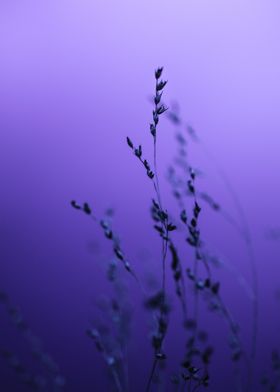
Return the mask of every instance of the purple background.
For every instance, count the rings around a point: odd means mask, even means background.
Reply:
[[[137,161],[131,156],[124,139],[128,134],[137,143],[142,143],[148,156],[153,151],[148,126],[151,119],[151,105],[147,99],[154,90],[153,70],[163,64],[165,76],[169,81],[165,91],[165,102],[179,101],[184,118],[195,128],[216,159],[226,172],[241,200],[252,231],[259,275],[260,307],[257,371],[269,368],[269,356],[272,348],[279,346],[279,304],[274,296],[279,287],[279,242],[265,239],[266,229],[279,226],[279,130],[280,124],[279,107],[280,91],[279,20],[280,6],[277,1],[236,0],[190,1],[89,1],[83,0],[36,2],[2,0],[0,7],[0,109],[1,247],[0,284],[22,311],[35,333],[40,336],[67,378],[67,391],[104,391],[104,364],[84,332],[95,311],[94,302],[100,293],[106,292],[106,278],[99,261],[111,255],[110,248],[97,227],[68,206],[71,199],[90,202],[99,215],[110,205],[116,209],[116,227],[131,261],[140,275],[149,268],[148,262],[157,270],[160,244],[152,229],[148,208],[153,190]],[[229,226],[214,214],[205,212],[202,219],[205,236],[247,280],[251,281],[250,270],[243,243]],[[135,331],[130,345],[131,390],[142,390],[149,370],[151,355],[147,334],[147,320],[143,317],[139,293],[130,282],[131,299],[135,305]],[[249,342],[251,315],[250,300],[227,271],[219,273],[225,280],[223,292],[234,314],[242,324],[244,340]],[[210,391],[231,390],[225,376],[232,377],[230,361],[220,376],[219,371],[230,354],[225,346],[226,330],[221,320],[214,319],[220,330],[213,329],[213,340],[217,347],[213,369],[216,380]],[[160,125],[159,144],[160,173],[164,199],[176,211],[163,175],[175,152],[174,130],[168,121],[163,119]],[[210,191],[229,210],[234,212],[233,204],[213,166],[195,147],[191,155],[194,162],[209,174],[201,186]],[[171,328],[169,344],[174,359],[180,343],[180,336]],[[1,361],[1,380],[6,383],[13,375]],[[88,252],[88,244],[98,248],[97,254]],[[20,388],[16,382],[9,381],[10,388]],[[142,260],[143,252],[148,252],[149,258]],[[174,289],[170,276],[170,292]]]

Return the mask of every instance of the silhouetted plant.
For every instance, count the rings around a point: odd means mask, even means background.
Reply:
[[[130,334],[131,306],[127,301],[127,295],[125,287],[118,275],[118,260],[114,259],[108,264],[107,277],[113,288],[113,295],[102,301],[99,306],[103,316],[100,321],[92,322],[93,326],[87,330],[87,334],[94,342],[97,349],[102,355],[111,375],[117,391],[129,391],[128,363],[127,354],[127,346]]]
[[[184,124],[177,111],[168,109],[162,102],[162,97],[167,81],[161,79],[163,71],[161,67],[155,70],[155,92],[152,100],[153,104],[152,121],[149,127],[153,142],[153,163],[149,161],[142,144],[135,143],[130,137],[125,138],[127,145],[146,172],[147,177],[153,186],[155,194],[151,204],[151,215],[154,229],[161,239],[161,287],[154,293],[146,295],[140,280],[134,271],[124,252],[119,239],[112,227],[110,219],[97,219],[88,203],[79,204],[75,201],[71,202],[72,207],[83,212],[100,225],[106,237],[111,243],[116,260],[122,263],[127,272],[134,277],[141,289],[144,299],[145,308],[154,315],[155,325],[152,335],[153,360],[146,386],[146,392],[151,390],[153,382],[159,382],[158,368],[163,369],[168,358],[164,345],[170,321],[172,309],[169,303],[166,285],[167,259],[170,255],[170,265],[175,287],[175,292],[181,307],[183,316],[182,326],[185,340],[185,353],[177,373],[172,376],[173,388],[194,392],[208,386],[210,381],[209,366],[215,348],[208,341],[208,332],[199,319],[199,304],[200,298],[205,301],[211,311],[220,315],[228,325],[229,333],[229,344],[232,362],[239,363],[242,358],[248,370],[246,389],[251,388],[253,361],[256,349],[258,306],[257,276],[250,232],[245,215],[240,202],[223,171],[216,165],[217,170],[233,200],[239,216],[237,220],[207,192],[198,189],[195,179],[203,174],[198,168],[190,164],[188,157],[186,136],[181,131],[181,127],[191,140],[201,145],[208,157],[212,158],[194,129],[188,124]],[[253,319],[251,353],[249,357],[243,346],[240,335],[240,327],[233,317],[221,294],[221,283],[215,279],[212,265],[222,264],[217,256],[210,253],[201,233],[200,224],[201,202],[224,217],[237,231],[245,243],[249,254],[253,280],[253,289],[243,280],[250,293],[253,304]],[[164,206],[157,166],[157,153],[158,127],[161,116],[164,112],[176,127],[177,131],[178,154],[168,172],[168,180],[171,185],[173,194],[178,203],[180,214],[177,222]],[[120,338],[112,339],[112,334],[108,333],[109,327],[102,329],[95,327],[87,332],[93,340],[97,348],[102,354],[111,372],[117,391],[127,390],[129,384],[124,381],[124,371],[125,365],[121,354]],[[178,231],[184,233],[187,246],[193,250],[193,266],[189,258],[184,263],[172,234]],[[120,300],[114,300],[111,304],[116,312],[121,311]],[[186,281],[190,284],[193,299],[188,295]],[[115,273],[115,261],[109,269],[109,275]],[[192,301],[194,310],[192,316],[189,308]],[[125,341],[125,334],[123,336],[122,345]],[[111,306],[106,309],[112,311]],[[111,281],[116,283],[115,278]]]
[[[99,223],[103,230],[104,234],[107,239],[111,241],[114,253],[118,260],[123,264],[125,268],[136,280],[140,285],[140,282],[135,273],[132,269],[130,263],[126,257],[121,247],[120,241],[118,237],[113,230],[110,222],[107,218],[108,216],[103,219],[98,220],[93,213],[91,208],[87,202],[86,202],[81,205],[79,205],[76,201],[72,200],[71,203],[72,207],[83,212],[95,221]]]
[[[157,296],[158,300],[154,309],[153,310],[158,312],[157,319],[157,329],[153,336],[152,342],[155,355],[150,376],[147,384],[146,391],[150,390],[151,385],[157,366],[158,362],[166,359],[166,355],[163,351],[163,343],[167,332],[168,324],[168,308],[166,305],[166,261],[169,239],[169,233],[175,230],[176,226],[170,221],[167,210],[163,208],[162,199],[160,189],[159,179],[157,167],[157,139],[158,127],[160,116],[168,110],[161,102],[164,87],[165,87],[168,82],[160,79],[164,68],[160,67],[155,72],[155,84],[154,107],[152,115],[153,121],[150,125],[150,132],[153,138],[153,172],[151,169],[146,159],[143,160],[142,155],[142,145],[134,149],[135,155],[145,167],[148,176],[153,182],[156,198],[153,202],[151,213],[155,229],[159,234],[162,240],[162,287],[160,292]],[[129,137],[127,137],[127,142],[130,148],[134,148],[133,143]]]
[[[250,230],[244,210],[238,196],[224,171],[216,161],[214,157],[192,126],[182,120],[179,114],[178,107],[177,105],[173,110],[168,110],[167,117],[174,125],[178,132],[179,141],[184,139],[181,129],[189,135],[192,141],[196,143],[200,146],[207,158],[211,160],[215,167],[216,171],[221,179],[227,191],[231,197],[239,217],[239,222],[236,221],[228,212],[221,208],[220,204],[216,203],[211,196],[203,192],[200,196],[215,210],[221,213],[226,220],[236,229],[245,243],[246,246],[251,270],[253,291],[253,296],[252,300],[253,304],[252,339],[251,346],[251,351],[250,355],[252,360],[251,363],[253,364],[256,352],[258,325],[258,311],[259,307],[258,298],[258,280],[256,263]],[[252,367],[250,377],[252,380],[253,374],[253,369]],[[186,153],[180,155],[186,158]],[[185,162],[186,167],[189,165]]]

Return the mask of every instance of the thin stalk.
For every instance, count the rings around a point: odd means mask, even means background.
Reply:
[[[154,122],[153,143],[154,177],[153,181],[157,200],[159,206],[161,211],[164,211],[162,205],[161,195],[159,181],[157,163],[157,140],[158,108],[158,104],[155,100],[154,116]],[[166,262],[168,243],[168,234],[167,225],[166,221],[160,223],[161,224],[164,234],[162,238],[162,286],[163,300],[163,304],[165,304],[166,296]],[[152,380],[154,376],[157,366],[158,359],[155,357],[152,367],[146,390],[148,392],[150,389]],[[159,83],[156,76],[155,94],[155,98],[157,96]],[[159,350],[161,350],[164,339],[166,335],[166,331],[162,337]],[[160,317],[164,316],[162,308],[160,311]]]
[[[153,377],[156,370],[158,360],[156,357],[153,362],[152,368],[150,374],[147,385],[145,390],[146,392],[150,391],[150,389]]]

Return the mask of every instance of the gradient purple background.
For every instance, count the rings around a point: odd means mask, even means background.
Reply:
[[[280,289],[279,242],[267,241],[265,231],[271,227],[279,227],[280,208],[279,203],[280,83],[279,26],[280,6],[278,1],[235,0],[191,1],[50,1],[46,2],[1,0],[0,9],[0,108],[1,248],[0,283],[23,312],[36,334],[41,336],[48,350],[55,357],[68,381],[66,391],[106,391],[102,382],[103,362],[84,332],[95,310],[94,299],[105,290],[106,284],[99,257],[88,252],[87,247],[91,241],[98,243],[100,255],[110,255],[110,250],[99,230],[69,207],[69,199],[88,200],[99,215],[109,206],[116,208],[116,227],[133,264],[140,275],[149,266],[141,258],[143,251],[149,250],[151,264],[156,268],[160,246],[151,227],[148,208],[153,191],[138,163],[131,155],[125,143],[126,135],[146,146],[147,155],[151,153],[151,140],[148,128],[152,109],[148,99],[154,88],[153,72],[156,66],[163,65],[169,82],[165,92],[166,102],[179,101],[183,117],[195,128],[226,172],[240,197],[252,230],[259,273],[260,299],[260,328],[258,346],[258,372],[269,367],[269,354],[272,348],[279,345],[279,303],[275,299],[275,292]],[[250,271],[243,245],[232,229],[211,213],[205,213],[203,223],[206,238],[250,281]],[[142,317],[139,295],[131,283],[132,301],[139,305],[135,318],[136,331],[131,343],[130,353],[132,374],[131,389],[141,391],[149,369],[150,349],[147,334],[147,320]],[[250,303],[236,282],[226,273],[225,296],[243,327],[245,339],[249,338],[251,314]],[[210,174],[202,185],[231,211],[233,205],[214,169],[198,150],[192,153],[193,160]],[[160,129],[159,156],[162,179],[168,163],[174,154],[173,128],[163,119]],[[215,356],[215,375],[229,353],[225,347],[226,331],[218,320],[221,330],[218,336],[213,331],[213,340],[219,349]],[[231,375],[230,365],[217,380],[211,391],[232,390],[225,378]],[[6,383],[13,374],[1,363],[0,380]],[[168,343],[176,358],[176,346],[180,347],[180,339],[175,333]],[[172,203],[168,185],[161,180],[166,202]],[[19,384],[10,382],[10,390],[20,390]],[[139,341],[143,350],[139,359]],[[170,277],[170,291],[174,285]]]

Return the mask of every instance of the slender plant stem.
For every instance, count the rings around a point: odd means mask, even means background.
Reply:
[[[161,319],[164,316],[162,307],[164,307],[166,299],[166,262],[168,243],[168,235],[167,224],[165,220],[161,223],[164,235],[162,238],[162,285],[163,305],[160,310],[160,315]],[[159,205],[161,212],[163,212],[163,210],[159,181],[157,163],[157,122],[154,122],[155,131],[153,135],[153,147],[154,169],[154,174],[155,178],[153,180],[157,201]],[[153,364],[149,379],[146,390],[148,392],[150,389],[152,380],[154,376],[156,369],[158,360],[159,359],[155,358]],[[161,339],[159,351],[162,349],[162,345],[166,335],[166,330]],[[155,96],[157,96],[158,86],[158,79],[156,78],[155,92]],[[154,112],[157,117],[158,111],[158,105],[155,101],[155,107]]]
[[[146,388],[146,390],[144,391],[149,392],[150,390],[151,385],[154,375],[154,374],[156,370],[158,360],[156,357],[153,362],[152,368],[150,374]]]

